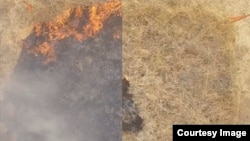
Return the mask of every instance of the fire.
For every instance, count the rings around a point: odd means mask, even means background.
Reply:
[[[46,65],[51,62],[54,61],[55,61],[54,48],[47,42],[45,42],[39,45],[35,48],[29,50],[29,53],[33,54],[35,56],[39,56],[39,54],[41,54],[46,57],[46,60],[42,63],[45,65]]]
[[[51,21],[43,23],[39,23],[35,24],[34,29],[34,34],[38,37],[43,37],[46,41],[37,44],[36,47],[30,50],[31,53],[36,56],[41,55],[47,58],[44,62],[45,65],[51,62],[56,61],[56,57],[53,45],[58,41],[62,40],[68,37],[73,37],[80,42],[95,36],[102,30],[104,22],[112,15],[121,16],[121,1],[117,0],[113,0],[102,4],[96,4],[90,7],[81,7],[81,6],[74,8],[70,8],[61,15],[55,18],[54,21]]]
[[[80,17],[78,18],[82,17],[83,13],[81,9],[81,7],[77,7],[75,11],[75,17]]]

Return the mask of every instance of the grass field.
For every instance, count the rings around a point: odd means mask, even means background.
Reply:
[[[140,132],[136,134],[124,133],[123,139],[130,141],[138,140],[142,141],[147,140],[158,141],[171,140],[171,130],[172,124],[206,124],[229,123],[242,123],[242,111],[247,108],[241,107],[242,101],[242,84],[244,80],[242,79],[245,75],[242,71],[245,66],[243,59],[244,53],[249,46],[246,41],[247,35],[243,32],[243,27],[249,34],[249,25],[244,25],[247,19],[235,22],[230,21],[230,17],[238,16],[250,13],[245,8],[250,3],[242,1],[236,4],[230,0],[221,2],[211,0],[207,1],[189,0],[191,1],[157,0],[150,0],[146,2],[139,0],[135,1],[123,1],[123,74],[127,77],[131,84],[130,92],[134,94],[134,98],[140,110],[140,114],[145,122],[144,129]],[[245,122],[250,120],[245,115],[245,117]]]
[[[250,4],[249,0],[242,0],[238,2],[231,0],[220,1],[216,0],[150,0],[146,1],[138,0],[123,0],[123,74],[127,77],[131,84],[130,91],[133,95],[134,100],[138,107],[145,124],[143,130],[138,133],[124,133],[122,138],[126,141],[163,141],[171,139],[171,126],[175,123],[181,123],[185,124],[192,123],[208,124],[221,123],[249,123],[250,119],[249,111],[250,101],[250,73],[249,68],[250,57],[249,53],[250,43],[250,17],[233,23],[230,22],[229,17],[239,16],[245,14],[250,14],[249,8]],[[12,72],[21,51],[20,45],[22,40],[31,32],[34,23],[53,19],[60,13],[69,7],[81,4],[91,4],[102,0],[46,0],[42,1],[36,0],[28,0],[24,2],[21,0],[0,0],[0,10],[1,14],[0,19],[0,87],[4,86]],[[5,130],[3,125],[0,122],[0,132]],[[0,91],[0,100],[3,100],[3,95]]]

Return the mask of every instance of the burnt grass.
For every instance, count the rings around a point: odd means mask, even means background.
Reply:
[[[50,140],[51,133],[55,140],[57,134],[66,140],[71,139],[77,141],[87,140],[94,141],[100,140],[107,141],[116,141],[121,139],[121,133],[122,125],[121,106],[122,100],[121,96],[122,90],[122,73],[121,69],[122,62],[121,57],[122,43],[121,38],[117,39],[113,39],[113,34],[122,29],[122,21],[120,16],[112,15],[105,22],[102,31],[95,36],[80,42],[71,36],[56,42],[52,45],[55,51],[56,61],[47,64],[43,64],[46,57],[41,55],[35,56],[29,53],[27,48],[32,48],[41,42],[46,41],[46,38],[40,37],[32,33],[24,40],[23,47],[20,57],[12,75],[10,84],[5,89],[6,96],[2,105],[3,109],[12,104],[14,108],[14,115],[10,116],[4,112],[1,119],[8,129],[7,135],[3,135],[4,139],[11,138],[8,136],[15,135],[19,141],[45,141]],[[42,125],[53,123],[58,120],[58,124],[52,127]],[[43,126],[36,125],[37,122]]]
[[[139,112],[139,111],[133,99],[132,94],[129,93],[129,89],[130,85],[129,81],[125,78],[123,78],[122,89],[122,98],[123,104],[122,102],[123,111],[122,130],[125,132],[136,133],[142,130],[143,126],[143,120],[140,115]]]

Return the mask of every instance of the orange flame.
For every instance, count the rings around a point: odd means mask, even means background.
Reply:
[[[117,16],[121,16],[121,2],[118,0],[113,0],[107,2],[103,4],[96,4],[90,7],[81,7],[71,8],[67,10],[60,16],[56,17],[54,21],[52,22],[39,23],[35,24],[34,28],[34,32],[36,36],[44,36],[47,40],[36,47],[31,52],[36,56],[39,54],[47,57],[47,60],[43,63],[47,64],[51,62],[56,60],[56,57],[52,43],[52,42],[58,41],[71,36],[77,40],[82,41],[95,36],[102,30],[104,21],[108,19],[112,14],[116,14]],[[84,12],[87,12],[88,16],[88,22],[83,25],[79,27],[80,20],[84,17]]]
[[[31,51],[34,52],[35,57],[36,56],[38,56],[38,54],[42,54],[48,58],[43,62],[43,64],[47,64],[53,61],[55,61],[54,49],[52,47],[48,42],[44,42],[44,43],[40,45],[36,48],[35,48]]]
[[[80,18],[81,16],[82,18],[83,13],[80,7],[77,7],[75,11],[75,16]]]

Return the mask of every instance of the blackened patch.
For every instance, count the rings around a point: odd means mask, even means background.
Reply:
[[[117,32],[117,28],[121,31],[122,20],[121,16],[113,14],[105,21],[102,30],[96,35],[90,38],[80,41],[71,36],[58,40],[50,40],[49,43],[53,49],[57,59],[44,65],[47,55],[36,54],[29,53],[30,50],[47,41],[48,37],[45,32],[38,36],[35,31],[24,40],[23,47],[20,57],[12,75],[10,84],[5,90],[6,96],[0,107],[6,112],[1,114],[0,122],[4,123],[8,129],[8,135],[0,139],[7,140],[13,135],[19,141],[70,141],[81,141],[85,140],[92,141],[116,141],[121,140],[121,112],[121,96],[122,90],[121,75],[121,39],[114,39],[113,34]],[[72,18],[68,23],[69,25],[71,20],[77,20]],[[80,24],[84,24],[82,19]],[[82,18],[87,18],[87,16],[83,16]],[[10,104],[12,108],[8,108]]]
[[[122,128],[124,132],[137,132],[141,130],[142,130],[143,126],[143,119],[139,116],[139,112],[138,109],[135,104],[132,98],[132,94],[128,93],[130,85],[128,80],[124,78],[123,79],[122,89],[123,89],[122,95],[122,99],[123,105],[122,103],[123,109],[123,121]]]

